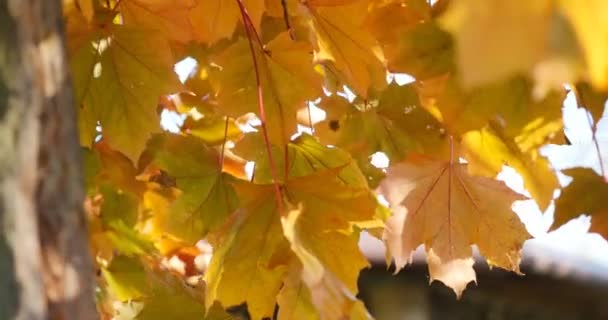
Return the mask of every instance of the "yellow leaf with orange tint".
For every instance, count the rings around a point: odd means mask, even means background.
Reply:
[[[193,25],[189,19],[189,12],[195,5],[195,0],[181,0],[168,2],[163,0],[124,0],[119,3],[119,9],[123,17],[125,25],[130,25],[136,27],[160,31],[167,39],[173,40],[182,43],[187,43],[195,38],[195,30]]]
[[[242,24],[242,16],[237,1],[215,0],[194,0],[197,4],[190,10],[190,20],[194,28],[194,31],[198,40],[205,43],[213,44],[225,38],[230,38],[236,29],[237,25]],[[264,0],[243,0],[244,6],[255,28],[259,28],[260,22],[265,8],[264,4]]]

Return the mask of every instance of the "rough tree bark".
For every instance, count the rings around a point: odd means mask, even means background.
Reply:
[[[23,319],[73,319],[84,320],[97,318],[93,297],[93,272],[88,250],[86,228],[82,205],[84,195],[76,124],[66,59],[64,30],[61,9],[61,0],[0,0],[0,320]]]

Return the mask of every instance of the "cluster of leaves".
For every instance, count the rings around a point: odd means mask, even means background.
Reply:
[[[554,170],[538,149],[548,143],[564,144],[561,109],[567,83],[579,102],[599,120],[608,86],[608,5],[600,0],[590,0],[583,5],[570,1],[439,0],[432,5],[422,0],[65,0],[65,13],[80,135],[85,155],[91,244],[100,273],[99,311],[106,317],[121,319],[231,319],[222,309],[245,304],[252,319],[366,319],[371,317],[356,296],[358,273],[370,264],[357,247],[362,230],[383,239],[399,270],[411,261],[412,251],[424,244],[431,277],[451,286],[458,295],[474,280],[472,248],[473,244],[490,265],[518,272],[522,245],[530,236],[511,208],[513,202],[524,198],[494,178],[506,164],[522,175],[526,189],[542,210],[548,207],[559,184]],[[557,224],[583,213],[590,213],[595,230],[605,231],[607,185],[602,177],[584,168],[565,172],[575,178],[557,201]],[[179,113],[185,120],[178,133],[162,132],[159,117],[164,110]],[[172,67],[187,56],[198,64],[182,84]],[[371,155],[382,151],[392,164],[384,171],[370,164]],[[406,73],[415,79],[404,86],[387,80],[388,73]],[[312,102],[326,113],[323,121],[313,121]],[[378,200],[379,194],[389,201],[391,213]],[[309,127],[311,134],[297,134],[300,127]],[[255,165],[252,173],[245,170],[247,162]]]

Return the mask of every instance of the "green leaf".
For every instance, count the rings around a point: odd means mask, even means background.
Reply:
[[[118,191],[107,185],[102,185],[100,189],[103,196],[103,203],[101,207],[101,220],[105,229],[105,235],[111,242],[116,250],[122,254],[127,255],[141,255],[155,252],[155,248],[150,240],[136,229],[136,225],[139,212],[139,199],[129,193]]]
[[[196,137],[197,137],[203,141],[208,145],[221,145],[226,141],[235,140],[243,134],[242,132],[233,119],[229,119],[225,117],[210,115],[198,120],[195,120],[190,117],[185,120],[181,130]]]
[[[287,148],[287,154],[285,157],[280,148],[273,149],[273,158],[277,167],[279,182],[283,182],[292,178],[307,176],[315,172],[330,169],[343,168],[338,174],[338,179],[347,184],[362,187],[366,187],[367,183],[366,179],[357,166],[352,160],[350,154],[338,148],[330,148],[321,144],[313,137],[307,134],[302,134],[292,141]],[[256,161],[256,169],[254,173],[254,182],[261,184],[268,184],[273,182],[267,155],[264,153],[259,155]],[[284,161],[288,162],[287,166]]]
[[[436,77],[451,71],[454,69],[454,47],[452,37],[446,32],[438,27],[436,23],[432,22],[428,22],[417,25],[413,28],[402,33],[399,36],[397,44],[392,50],[387,52],[388,68],[391,72],[410,74],[416,78],[422,80]]]
[[[211,230],[221,225],[229,214],[233,213],[238,206],[238,200],[232,186],[233,178],[229,175],[222,172],[218,153],[214,150],[209,148],[198,138],[191,136],[179,136],[167,134],[155,136],[150,143],[149,150],[154,153],[153,164],[165,171],[176,180],[177,187],[183,192],[170,207],[169,219],[167,228],[170,233],[192,242],[196,242],[202,238]]]
[[[113,258],[109,267],[101,269],[105,280],[108,284],[109,289],[120,301],[124,301],[142,298],[150,288],[146,278],[146,274],[144,269],[140,262],[139,258],[122,256],[121,255]]]

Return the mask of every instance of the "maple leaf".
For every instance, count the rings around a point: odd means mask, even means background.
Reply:
[[[355,304],[362,303],[356,299],[351,288],[341,282],[322,261],[333,261],[328,253],[337,251],[332,251],[325,247],[326,254],[320,254],[318,244],[315,249],[314,243],[348,243],[341,239],[343,235],[335,234],[331,236],[325,232],[321,238],[315,239],[304,235],[312,229],[305,222],[299,225],[299,218],[303,213],[302,208],[290,211],[287,216],[282,218],[283,231],[286,237],[290,242],[292,250],[297,256],[302,264],[302,280],[308,287],[312,303],[321,314],[323,319],[337,320],[346,318],[371,319],[365,309],[355,308]],[[356,279],[360,268],[367,266],[367,262],[359,251],[355,241],[351,241],[350,248],[342,245],[339,249],[343,258],[349,257],[349,261],[356,270],[353,274],[355,275],[354,283],[356,289]],[[357,316],[352,313],[359,313]]]
[[[95,174],[95,179],[98,184],[107,183],[111,184],[117,189],[131,194],[140,198],[145,188],[143,181],[136,180],[139,173],[137,169],[133,164],[130,159],[120,152],[111,149],[104,141],[95,144],[93,151],[99,162],[96,173],[90,172],[91,175]]]
[[[110,25],[89,31],[72,51],[72,73],[75,85],[74,89],[78,107],[81,142],[84,146],[91,146],[97,134],[96,129],[97,123],[101,123],[103,139],[113,148],[125,154],[133,161],[137,160],[151,133],[160,131],[160,120],[156,110],[159,96],[181,90],[176,74],[172,71],[173,59],[167,40],[161,36],[138,29],[117,25]]]
[[[331,61],[345,81],[355,92],[363,98],[367,97],[369,88],[381,89],[386,86],[386,72],[382,60],[374,49],[377,45],[376,41],[369,32],[362,29],[367,9],[368,1],[363,0],[355,1],[307,1],[306,6],[301,6],[308,20],[312,36],[315,43],[316,61]]]
[[[427,89],[423,83],[419,89],[422,96],[423,105],[431,111],[445,125],[449,132],[461,134],[471,130],[479,129],[486,126],[491,120],[503,129],[506,135],[515,139],[517,143],[524,152],[535,148],[545,143],[548,138],[562,128],[561,109],[565,92],[552,92],[548,94],[543,99],[537,100],[533,97],[530,82],[527,78],[519,76],[468,91],[463,88],[461,83],[453,77],[438,84],[432,84]]]
[[[195,38],[195,30],[189,18],[190,10],[195,6],[195,0],[181,0],[168,2],[161,0],[126,0],[119,3],[119,9],[124,20],[124,25],[147,29],[159,30],[163,36],[168,39],[182,43],[187,43]]]
[[[277,302],[279,306],[277,318],[283,320],[298,320],[303,319],[317,320],[321,319],[314,306],[311,300],[311,296],[310,291],[302,279],[302,265],[298,262],[292,264],[289,269],[290,270],[284,280],[283,286],[277,297]],[[346,301],[347,305],[352,304],[348,318],[351,319],[370,319],[370,316],[366,309],[364,304],[359,300],[353,301]],[[335,285],[339,288],[338,284],[332,283]],[[339,309],[337,314],[341,314]],[[334,298],[340,299],[340,296]],[[349,310],[344,311],[349,313]]]
[[[476,245],[490,265],[519,272],[520,250],[524,242],[529,236],[519,218],[511,211],[511,206],[514,201],[524,199],[500,182],[483,177],[471,176],[467,173],[467,165],[442,161],[429,161],[423,160],[418,162],[408,161],[399,163],[388,169],[387,177],[381,184],[379,190],[390,203],[393,215],[387,222],[385,238],[398,270],[411,261],[411,255],[419,245],[424,244],[427,252],[431,280],[440,280],[460,295],[470,281],[475,281],[471,245]]]
[[[492,178],[497,176],[502,170],[504,164],[508,165],[515,169],[523,178],[525,187],[536,201],[540,209],[543,210],[547,208],[553,198],[553,193],[559,186],[557,178],[547,159],[539,155],[535,152],[529,153],[523,153],[512,140],[494,133],[488,129],[483,129],[478,131],[471,131],[465,134],[462,139],[463,153],[465,157],[469,162],[468,168],[470,173],[476,175],[480,175]]]
[[[190,10],[190,20],[193,26],[198,40],[209,44],[213,44],[224,38],[230,38],[234,32],[241,18],[241,13],[237,1],[215,0],[194,0],[197,4]],[[265,7],[265,0],[242,0],[249,17],[252,21],[254,27],[258,30]]]
[[[103,275],[109,285],[110,291],[121,301],[128,301],[127,309],[132,316],[120,314],[122,319],[147,320],[158,320],[176,317],[180,319],[189,320],[201,319],[208,320],[228,320],[233,318],[217,304],[212,305],[207,312],[204,307],[202,292],[197,288],[186,287],[181,280],[172,275],[163,274],[158,270],[150,268],[143,259],[120,256],[114,258],[110,266],[102,270]],[[139,305],[139,308],[134,308],[134,305]]]
[[[370,5],[369,11],[365,19],[365,26],[381,44],[385,53],[394,49],[391,47],[397,43],[401,34],[406,31],[416,27],[421,23],[428,22],[431,18],[431,7],[427,1],[423,0],[391,0],[387,1],[373,1]]]
[[[273,155],[277,161],[279,181],[284,182],[291,178],[303,177],[320,170],[333,169],[341,168],[341,170],[335,172],[337,179],[350,186],[363,188],[367,187],[367,182],[365,177],[360,171],[357,165],[350,154],[339,148],[329,148],[317,141],[314,137],[307,134],[302,134],[292,141],[287,147],[286,156],[283,156],[281,149],[275,147]],[[270,165],[267,157],[263,155],[256,159],[256,169],[254,173],[254,182],[260,184],[269,184],[274,181],[270,172]]]
[[[278,315],[278,319],[285,320],[303,320],[307,319],[316,320],[320,319],[317,314],[314,305],[312,304],[310,292],[305,283],[303,283],[301,275],[302,270],[299,263],[291,266],[289,271],[284,280],[282,288],[277,297],[277,302],[279,306]]]
[[[182,131],[197,137],[203,141],[208,145],[221,145],[227,140],[237,140],[242,134],[242,132],[238,126],[234,119],[212,115],[201,118],[202,119],[196,120],[192,118],[188,118],[183,122]]]
[[[135,257],[118,256],[113,258],[111,264],[106,268],[102,269],[102,273],[105,279],[108,283],[109,288],[118,300],[124,301],[138,299],[144,296],[148,288],[149,288],[143,266],[139,263],[139,259]]]
[[[463,81],[464,86],[468,88],[484,85],[513,76],[518,73],[526,74],[541,58],[546,45],[551,19],[552,1],[546,0],[519,3],[496,0],[488,1],[480,0],[478,1],[452,1],[445,14],[441,18],[442,25],[453,34],[456,42],[456,58]]]
[[[392,50],[386,52],[388,63],[388,69],[392,72],[397,72],[410,74],[415,77],[422,80],[441,75],[446,73],[452,71],[454,62],[454,54],[453,41],[449,34],[438,27],[436,23],[429,22],[421,24],[410,30],[401,34],[395,47],[387,47]]]
[[[423,80],[446,73],[453,68],[454,52],[451,35],[445,31],[441,30],[431,18],[431,5],[425,0],[393,0],[372,2],[366,20],[365,25],[379,42],[382,48],[387,64],[388,69],[392,72],[405,73],[412,75],[417,79]]]
[[[366,100],[357,99],[351,103],[341,97],[334,95],[324,99],[319,104],[327,113],[326,119],[315,126],[315,133],[323,143],[341,147],[353,154],[366,159],[375,152],[379,151],[383,152],[393,161],[402,159],[409,152],[441,152],[441,147],[447,145],[441,126],[420,104],[416,91],[413,85],[400,86],[393,83],[379,94],[374,94]]]
[[[183,192],[171,206],[167,229],[172,234],[187,240],[194,242],[204,237],[208,231],[221,225],[229,214],[233,212],[238,206],[238,200],[231,185],[232,177],[222,172],[219,155],[213,150],[207,148],[202,141],[195,137],[168,135],[155,136],[150,142],[149,148],[154,154],[154,159],[152,163],[169,174],[176,182],[176,187]]]
[[[131,194],[118,191],[107,185],[102,185],[100,194],[103,196],[103,203],[101,207],[100,216],[104,231],[92,235],[98,237],[97,241],[109,241],[113,244],[114,250],[126,255],[142,255],[148,253],[154,253],[154,248],[150,240],[144,235],[140,233],[136,226],[139,209],[139,199]]]
[[[244,184],[237,184],[236,189],[241,198],[241,209],[237,211],[231,229],[224,235],[220,244],[214,248],[214,254],[205,275],[206,287],[206,303],[209,308],[215,299],[225,306],[233,306],[246,302],[252,319],[259,319],[272,316],[275,305],[275,298],[280,289],[285,269],[282,261],[273,265],[273,257],[289,255],[286,241],[281,231],[281,226],[274,196],[272,186],[255,186]]]
[[[256,71],[251,55],[251,51],[246,39],[241,39],[224,51],[214,62],[223,68],[218,74],[219,81],[216,85],[218,103],[223,107],[221,111],[233,117],[237,117],[249,112],[253,112],[259,115],[259,107],[257,101],[258,90],[255,72],[259,72],[262,89],[263,102],[266,116],[266,126],[271,144],[286,145],[290,138],[296,131],[296,113],[299,108],[303,107],[306,100],[315,99],[321,92],[321,76],[311,68],[307,68],[312,62],[311,48],[309,44],[301,41],[292,41],[287,33],[281,33],[262,48],[258,42],[253,45],[258,66]]]
[[[306,234],[303,243],[335,278],[332,282],[337,286],[344,286],[353,296],[357,289],[357,279],[360,269],[367,266],[367,262],[359,250],[357,244],[357,234],[353,225],[375,220],[377,202],[367,187],[365,180],[350,158],[343,152],[328,153],[331,149],[314,142],[312,137],[294,140],[288,147],[290,153],[287,180],[281,181],[285,199],[291,203],[301,203],[304,209],[297,227]],[[224,305],[230,306],[246,302],[254,320],[271,314],[274,308],[274,300],[292,263],[293,255],[281,224],[281,216],[273,192],[273,186],[269,184],[258,185],[239,182],[235,187],[243,203],[241,210],[237,211],[228,233],[219,243],[206,276],[208,283],[207,295],[210,302],[217,299]],[[328,294],[327,288],[310,294]],[[317,311],[322,315],[330,311],[320,307]],[[268,175],[260,180],[270,184]],[[336,299],[345,299],[340,294]]]
[[[570,220],[575,218],[582,214],[586,214],[591,216],[591,224],[590,231],[600,233],[604,238],[608,238],[608,207],[605,202],[608,197],[608,181],[594,172],[593,170],[584,168],[575,168],[573,169],[564,170],[565,174],[573,178],[572,182],[562,190],[560,197],[556,200],[555,207],[554,222],[551,229],[556,229]]]

